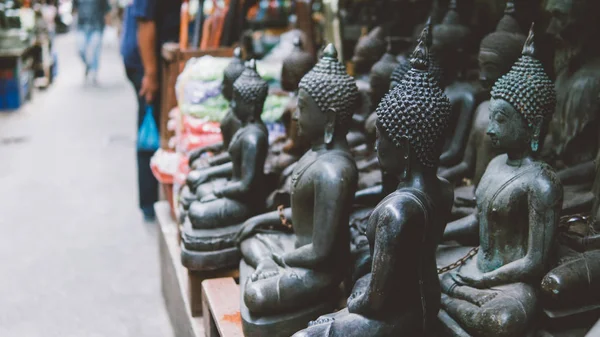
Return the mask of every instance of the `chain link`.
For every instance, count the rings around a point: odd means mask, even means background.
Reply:
[[[474,247],[476,248],[471,249],[466,255],[455,262],[451,264],[444,267],[440,268],[437,269],[438,274],[442,274],[449,271],[453,270],[463,265],[471,258],[477,254],[479,250],[479,247]]]

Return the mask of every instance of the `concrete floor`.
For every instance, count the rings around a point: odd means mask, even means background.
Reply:
[[[126,79],[116,42],[105,44],[99,77],[100,87],[83,84],[83,67],[77,56],[74,36],[58,36],[56,43],[59,56],[59,74],[56,82],[45,92],[36,92],[32,100],[19,111],[11,113],[0,113],[0,294],[0,337],[90,337],[103,336],[168,337],[173,335],[160,293],[156,224],[145,224],[137,207],[135,154],[136,116],[134,93]]]

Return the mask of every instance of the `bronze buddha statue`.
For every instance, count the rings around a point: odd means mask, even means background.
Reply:
[[[505,14],[498,24],[495,31],[485,36],[481,42],[478,58],[479,68],[479,81],[488,98],[478,106],[475,112],[467,144],[462,161],[454,166],[443,169],[438,174],[452,182],[458,183],[465,178],[471,179],[472,186],[459,187],[455,192],[455,196],[459,196],[464,202],[465,207],[469,204],[468,200],[474,200],[474,190],[477,186],[489,162],[498,154],[492,145],[491,140],[486,134],[490,114],[489,107],[490,103],[489,94],[492,85],[503,75],[507,73],[520,56],[526,36],[522,34],[518,23],[515,18],[515,8],[512,1],[508,1],[506,5]]]
[[[349,242],[348,219],[357,183],[357,171],[346,137],[358,92],[354,79],[347,74],[345,68],[337,59],[337,52],[331,43],[325,48],[323,56],[311,71],[303,77],[299,85],[298,108],[294,117],[297,121],[301,135],[311,142],[311,149],[299,160],[292,175],[291,209],[260,215],[246,221],[238,236],[243,257],[240,267],[240,284],[242,300],[241,314],[245,334],[277,337],[290,335],[302,328],[311,320],[334,309],[339,299],[338,289],[347,272],[349,256]],[[281,224],[281,214],[291,220],[291,231]]]
[[[179,222],[183,223],[190,205],[193,201],[197,199],[196,192],[196,187],[202,183],[197,181],[202,176],[199,172],[209,167],[223,164],[229,162],[229,155],[227,151],[232,137],[235,133],[240,128],[241,124],[231,109],[229,108],[220,123],[220,128],[223,141],[209,146],[204,146],[193,150],[189,155],[189,160],[191,171],[186,178],[187,182],[180,192]],[[232,98],[233,84],[237,78],[241,75],[245,68],[241,55],[241,50],[239,47],[234,50],[234,57],[224,70],[221,88],[221,92],[224,98],[230,102]],[[217,186],[225,183],[226,179],[214,179],[213,183]],[[213,157],[205,158],[201,158],[206,152],[211,152],[215,154]]]
[[[566,221],[558,236],[559,245],[554,268],[542,280],[542,297],[545,309],[551,311],[558,311],[567,316],[584,314],[600,307],[599,283],[600,275],[600,212],[600,175],[598,169],[600,159],[598,131],[600,126],[598,116],[600,109],[600,55],[597,44],[598,25],[596,19],[600,3],[593,1],[563,0],[549,0],[546,5],[545,11],[552,16],[547,32],[554,37],[557,47],[554,66],[556,75],[557,105],[549,141],[552,147],[553,160],[560,169],[557,176],[565,186],[565,203],[562,211],[567,214],[578,212],[588,213],[591,207],[591,214],[584,216],[565,216]]]
[[[378,119],[376,126],[378,131],[377,152],[383,170],[395,176],[400,183],[396,190],[383,199],[370,216],[367,232],[373,263],[370,272],[357,282],[344,310],[322,317],[311,323],[308,328],[295,334],[294,337],[307,337],[426,336],[435,323],[440,304],[440,286],[436,267],[435,252],[442,235],[453,201],[452,185],[435,175],[451,112],[450,103],[437,81],[428,71],[428,59],[426,44],[420,41],[411,59],[411,68],[400,82],[381,102],[377,110]]]
[[[546,159],[557,168],[559,177],[565,188],[565,197],[564,214],[571,214],[579,212],[588,211],[592,203],[591,187],[595,174],[594,158],[600,149],[599,142],[600,122],[598,116],[600,109],[600,56],[597,40],[599,31],[596,12],[600,11],[600,3],[596,1],[570,0],[547,0],[545,11],[551,18],[546,33],[553,38],[556,51],[554,57],[554,72],[556,76],[557,104],[548,139],[548,144],[545,149],[550,152]]]
[[[474,112],[478,104],[477,99],[477,87],[472,83],[466,80],[466,71],[468,66],[469,52],[469,47],[472,42],[472,35],[470,29],[461,23],[457,8],[456,0],[451,0],[448,11],[442,22],[433,27],[433,41],[432,48],[443,70],[442,85],[453,109],[453,118],[449,127],[450,132],[442,154],[440,158],[440,166],[444,167],[453,166],[459,162],[464,152]]]
[[[198,200],[193,201],[189,207],[182,231],[182,263],[190,270],[206,270],[229,267],[238,263],[240,256],[233,239],[244,221],[264,209],[267,192],[265,188],[264,165],[268,149],[268,134],[261,119],[264,104],[268,91],[268,84],[256,71],[255,60],[247,62],[246,68],[239,78],[234,82],[231,109],[241,123],[241,127],[232,137],[228,151],[232,162],[202,170],[200,181],[207,181],[208,189],[198,185],[198,191],[209,191]],[[216,186],[209,181],[216,177],[228,177],[227,182]]]
[[[456,232],[458,225],[471,230],[479,237],[479,246],[471,258],[458,260],[463,263],[457,269],[441,274],[442,298],[442,322],[456,333],[470,334],[475,337],[524,336],[531,331],[539,305],[537,291],[540,279],[547,270],[562,205],[562,187],[553,169],[545,163],[537,159],[556,101],[554,86],[539,60],[535,58],[534,37],[532,28],[524,45],[523,54],[508,73],[498,80],[491,91],[490,118],[487,132],[493,144],[502,154],[491,161],[476,190],[477,212],[473,215],[447,225],[446,232]],[[439,250],[437,263],[444,265],[451,250]]]

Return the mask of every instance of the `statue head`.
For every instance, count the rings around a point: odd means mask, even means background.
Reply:
[[[232,97],[233,84],[237,79],[241,75],[245,68],[241,56],[241,49],[238,47],[234,49],[233,59],[227,66],[224,71],[223,79],[222,84],[222,94],[227,101],[231,101]]]
[[[246,63],[244,71],[233,84],[233,93],[231,107],[237,118],[244,123],[259,120],[268,92],[268,83],[256,72],[256,61],[253,59]]]
[[[373,64],[377,62],[386,51],[385,34],[384,27],[379,26],[371,30],[367,35],[360,38],[355,47],[352,61],[357,72],[365,72],[369,70]]]
[[[393,71],[399,65],[395,55],[392,53],[391,39],[388,39],[388,47],[386,52],[382,57],[371,69],[369,78],[371,93],[371,101],[374,105],[379,103],[379,102],[384,96],[390,88],[390,78]]]
[[[515,13],[513,1],[508,1],[506,7],[504,16],[498,24],[495,31],[485,36],[481,43],[478,57],[480,76],[480,81],[483,87],[489,90],[494,83],[503,75],[507,73],[520,56],[525,39],[525,35],[521,33],[520,27],[514,16]]]
[[[303,50],[301,39],[299,36],[294,38],[294,48],[290,54],[283,60],[281,75],[281,85],[283,90],[290,92],[294,92],[298,89],[298,85],[303,76],[309,71],[311,70],[315,63],[315,59],[313,55]]]
[[[377,116],[376,126],[378,131],[377,150],[381,168],[388,173],[398,173],[404,177],[408,174],[411,163],[418,162],[424,168],[428,168],[435,172],[442,149],[446,131],[451,114],[451,105],[439,84],[429,71],[429,50],[422,39],[417,46],[410,60],[411,68],[396,87],[384,97],[376,110]]]
[[[432,51],[434,51],[444,71],[450,73],[459,71],[463,64],[462,60],[467,49],[471,33],[469,28],[461,23],[457,9],[456,0],[451,0],[448,11],[442,22],[434,26],[433,33],[433,40]]]
[[[441,84],[443,80],[443,71],[440,65],[434,52],[430,49],[432,46],[432,21],[431,17],[429,17],[420,35],[417,40],[417,44],[420,41],[424,41],[426,46],[429,51],[429,73]],[[390,82],[390,90],[394,88],[401,80],[404,75],[411,69],[411,65],[409,61],[399,64],[391,75]]]
[[[547,33],[555,38],[558,42],[568,42],[572,43],[578,40],[580,36],[584,35],[592,31],[597,31],[597,29],[590,29],[595,24],[594,20],[597,20],[598,12],[600,8],[598,0],[546,0],[545,13],[551,16],[550,22],[547,29]]]
[[[337,59],[337,51],[333,45],[329,44],[325,49],[322,57],[316,65],[302,79],[299,84],[298,105],[294,118],[298,121],[299,132],[304,137],[314,143],[324,139],[326,145],[332,144],[335,136],[344,137],[347,133],[358,97],[358,90],[355,80],[347,74],[346,69]]]
[[[556,102],[556,95],[553,83],[545,72],[542,63],[535,56],[533,24],[523,49],[522,55],[509,72],[500,78],[493,87],[491,93],[492,99],[490,103],[490,120],[487,132],[491,139],[493,146],[506,153],[530,148],[532,154],[539,152],[550,120],[554,111]]]

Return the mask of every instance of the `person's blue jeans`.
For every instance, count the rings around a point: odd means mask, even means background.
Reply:
[[[151,171],[150,162],[153,152],[137,149],[138,180],[138,184],[139,204],[145,216],[154,216],[153,204],[158,200],[158,182]],[[126,67],[126,73],[129,80],[133,86],[138,100],[137,123],[136,134],[138,129],[139,130],[146,112],[146,107],[147,103],[145,99],[139,95],[143,74],[143,69],[131,67]],[[154,112],[154,117],[157,124],[160,125],[159,101],[157,100],[153,103],[155,107]]]
[[[99,62],[102,46],[103,29],[96,28],[80,27],[77,32],[77,43],[80,56],[85,65],[87,70],[91,72],[97,72],[99,64]]]

